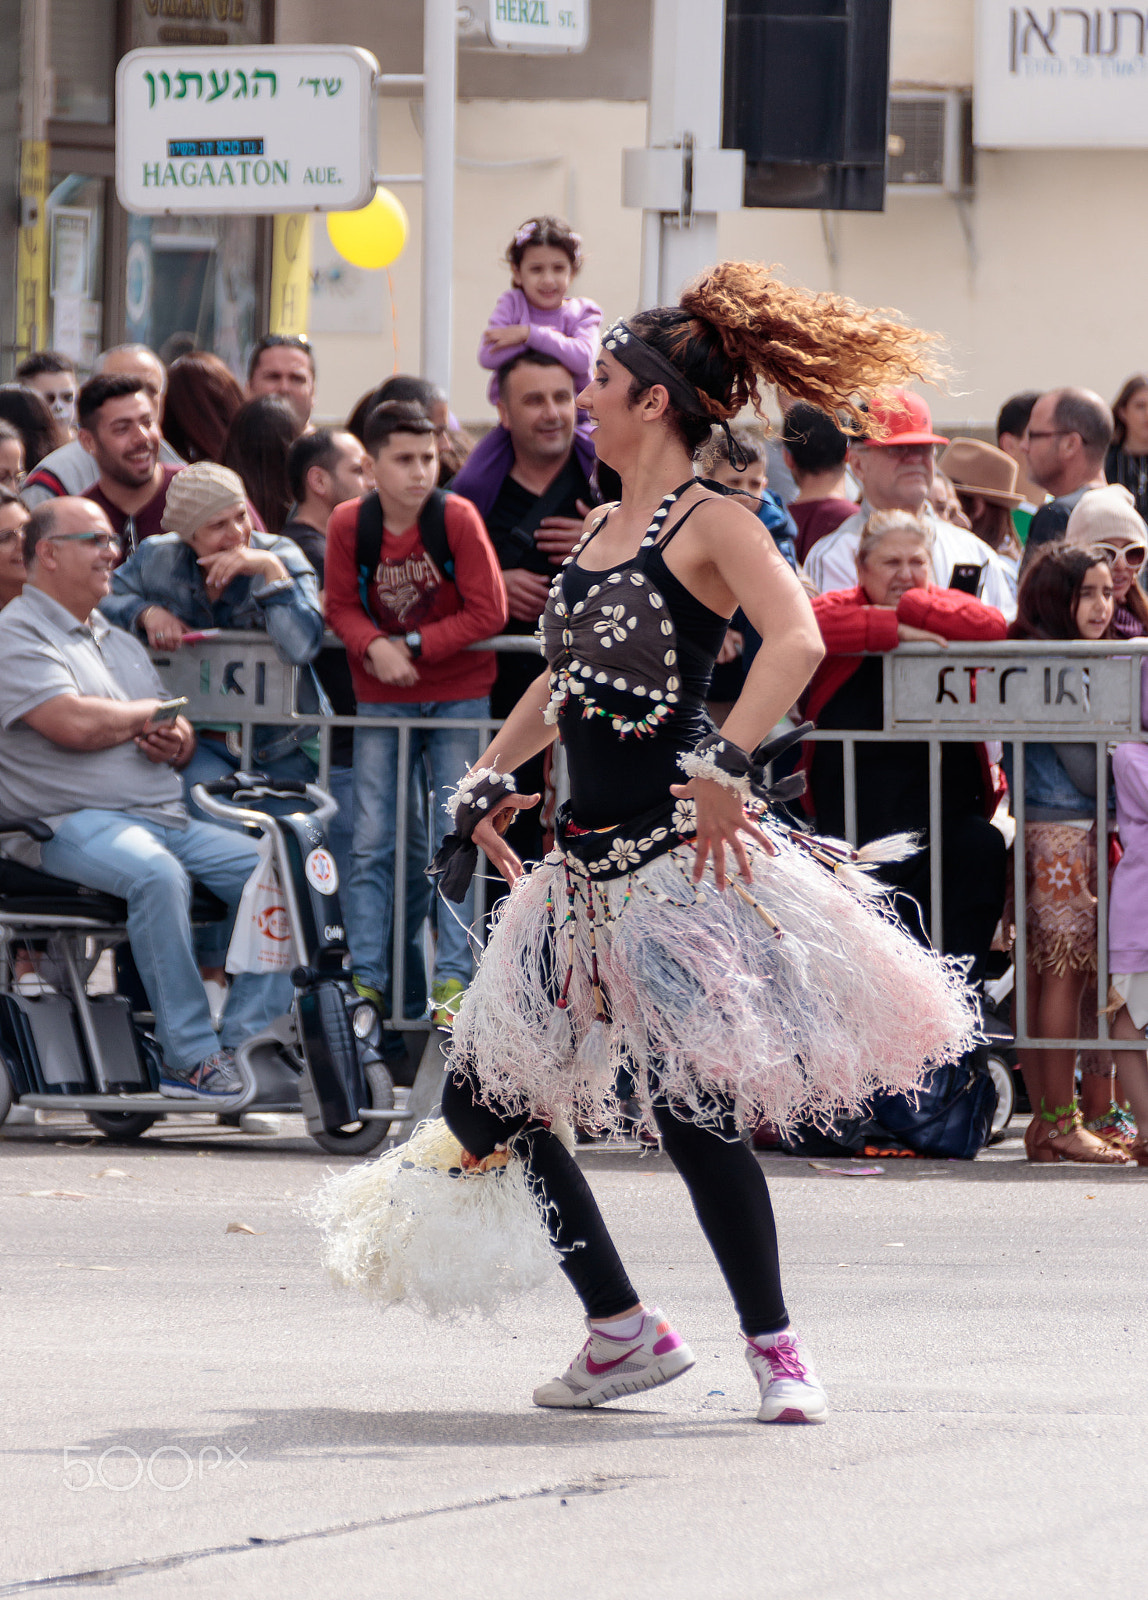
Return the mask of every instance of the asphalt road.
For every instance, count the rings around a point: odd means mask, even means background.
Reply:
[[[824,1428],[762,1428],[724,1287],[665,1158],[595,1150],[581,1156],[640,1291],[663,1306],[696,1350],[697,1366],[677,1383],[636,1401],[578,1414],[535,1411],[530,1389],[563,1369],[583,1338],[576,1305],[563,1281],[509,1308],[501,1322],[429,1323],[402,1309],[385,1314],[327,1284],[297,1204],[329,1163],[289,1119],[280,1138],[251,1138],[188,1119],[127,1149],[89,1138],[77,1123],[6,1130],[0,1141],[2,1436],[0,1440],[0,1595],[109,1588],[145,1600],[188,1596],[320,1600],[343,1596],[679,1599],[756,1596],[779,1600],[1100,1600],[1144,1595],[1148,1565],[1148,1338],[1148,1172],[1026,1166],[1016,1138],[972,1164],[888,1160],[880,1177],[845,1177],[777,1156],[764,1158],[781,1227],[788,1299],[830,1392],[833,1417]]]

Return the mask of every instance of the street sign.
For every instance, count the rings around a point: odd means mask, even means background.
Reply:
[[[488,37],[496,47],[522,53],[578,52],[586,50],[589,33],[589,0],[483,0],[487,10],[485,20]]]
[[[380,68],[374,56],[360,48],[336,46],[136,49],[120,60],[116,77],[116,184],[118,200],[128,211],[143,214],[244,214],[359,209],[375,192],[376,122],[373,85]]]

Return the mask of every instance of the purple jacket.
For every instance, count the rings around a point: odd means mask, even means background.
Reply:
[[[1148,972],[1148,744],[1126,743],[1118,746],[1113,755],[1117,817],[1124,854],[1115,870],[1109,901],[1109,969],[1115,973]]]
[[[577,393],[587,386],[595,358],[602,315],[601,308],[590,299],[569,298],[553,311],[538,309],[530,304],[521,289],[511,289],[500,296],[488,323],[489,327],[529,326],[525,344],[497,349],[480,342],[478,358],[481,366],[494,371],[529,347],[561,362],[574,377]],[[498,383],[495,375],[488,386],[488,399],[492,405],[498,401]]]
[[[514,464],[514,453],[510,434],[500,425],[485,436],[449,485],[450,491],[463,496],[472,502],[486,521]],[[580,424],[575,427],[573,442],[574,453],[587,479],[591,480],[597,461],[589,425]]]

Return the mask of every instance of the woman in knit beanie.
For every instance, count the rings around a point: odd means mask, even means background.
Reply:
[[[312,661],[322,637],[322,619],[316,576],[296,543],[254,529],[243,483],[235,472],[209,461],[184,468],[171,481],[162,522],[164,534],[146,540],[113,575],[113,590],[102,605],[112,623],[143,635],[153,648],[176,649],[186,631],[208,628],[254,629],[270,633],[286,659],[299,666]]]
[[[153,649],[176,650],[187,632],[214,629],[266,631],[284,660],[301,668],[297,705],[305,712],[329,709],[310,665],[322,642],[323,622],[317,577],[298,544],[254,528],[242,480],[231,470],[209,461],[189,466],[175,475],[168,490],[161,534],[145,539],[112,576],[112,591],[100,604],[111,623],[142,636]],[[247,762],[275,779],[315,781],[316,764],[303,745],[314,736],[314,727],[297,725],[257,725]],[[226,704],[221,701],[220,721],[211,726],[197,725],[197,748],[183,774],[187,802],[194,815],[201,816],[190,797],[194,784],[214,781],[238,769],[242,753],[236,725],[225,721]],[[199,948],[204,975],[222,978],[223,952]]]
[[[1121,484],[1111,484],[1106,487],[1086,492],[1071,513],[1064,536],[1066,544],[1076,548],[1103,549],[1112,573],[1116,607],[1113,622],[1114,631],[1119,638],[1141,637],[1148,633],[1148,599],[1139,585],[1148,553],[1148,527],[1136,509],[1131,492]]]

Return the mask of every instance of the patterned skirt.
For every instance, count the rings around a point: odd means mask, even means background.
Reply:
[[[571,1121],[609,1132],[622,1121],[614,1083],[622,1067],[633,1075],[637,1102],[652,1127],[651,1100],[658,1097],[702,1125],[715,1126],[731,1113],[742,1130],[767,1120],[782,1128],[852,1113],[878,1088],[912,1092],[926,1067],[959,1057],[973,1044],[977,1017],[959,965],[919,946],[877,897],[845,881],[830,852],[848,849],[793,833],[767,815],[758,820],[777,850],[773,856],[747,839],[754,881],[717,888],[710,865],[695,885],[692,801],[668,804],[614,829],[586,833],[573,827],[567,807],[558,815],[558,848],[518,881],[508,899],[452,1029],[451,1066],[471,1075],[483,1100],[498,1111]]]
[[[1097,936],[1097,836],[1095,824],[1088,828],[1064,823],[1026,822],[1024,832],[1027,901],[1026,924],[1028,963],[1037,971],[1063,976],[1069,969],[1095,973],[1098,965]]]

